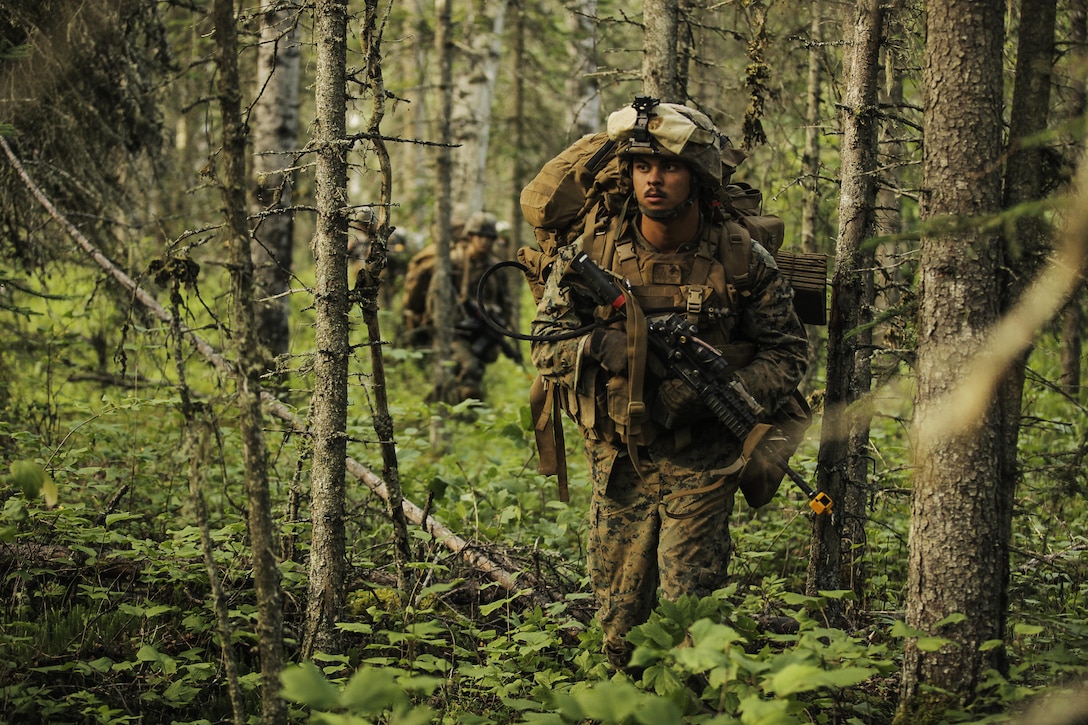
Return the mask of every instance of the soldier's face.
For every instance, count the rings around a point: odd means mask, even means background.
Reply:
[[[644,210],[665,212],[670,211],[688,199],[692,186],[692,174],[687,165],[673,158],[665,157],[646,156],[635,158],[632,162],[632,180],[637,202]]]
[[[470,247],[470,254],[474,259],[488,254],[492,249],[494,238],[476,234],[472,234],[469,241]]]

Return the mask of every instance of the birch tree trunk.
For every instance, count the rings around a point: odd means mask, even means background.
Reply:
[[[644,30],[641,73],[643,95],[654,97],[664,102],[683,103],[687,101],[685,88],[681,87],[678,63],[678,39],[679,17],[678,0],[646,0],[643,5],[643,18]]]
[[[263,427],[260,353],[253,307],[254,288],[245,187],[246,143],[245,128],[241,112],[241,89],[239,76],[237,31],[233,0],[215,0],[213,9],[218,57],[218,91],[223,130],[222,159],[223,176],[220,180],[223,192],[231,267],[233,331],[238,363],[235,373],[239,426],[242,443],[249,532],[258,620],[257,632],[261,666],[262,722],[272,725],[286,722],[287,709],[279,694],[279,675],[284,662],[282,592],[276,559],[267,466],[267,450]]]
[[[312,250],[315,262],[315,335],[314,388],[310,415],[313,440],[313,461],[311,471],[311,506],[312,534],[303,654],[308,659],[317,651],[338,652],[339,639],[335,625],[342,613],[345,569],[344,497],[345,499],[347,379],[349,348],[347,257],[348,223],[347,219],[346,62],[347,0],[317,0],[314,27],[317,56],[315,87],[316,112],[314,145],[317,155],[315,181],[317,215]]]
[[[883,0],[858,0],[853,23],[853,44],[848,47],[851,69],[842,101],[841,184],[838,212],[839,224],[835,271],[832,280],[828,340],[827,388],[817,470],[819,485],[836,502],[831,516],[816,517],[807,588],[812,595],[821,590],[850,588],[861,597],[865,592],[864,556],[869,430],[872,413],[866,402],[871,383],[871,323],[873,300],[873,254],[863,243],[874,234],[877,181],[879,57],[883,24]]]
[[[805,141],[804,152],[802,158],[802,185],[804,189],[801,234],[801,248],[807,252],[816,252],[819,248],[818,238],[819,214],[820,149],[819,140],[821,121],[820,115],[822,91],[821,71],[823,55],[823,8],[821,0],[813,0],[810,5],[811,17],[809,37]]]
[[[998,236],[971,218],[998,212],[1001,204],[1002,98],[1003,0],[952,0],[928,5],[923,85],[926,96],[924,115],[923,220],[928,223],[921,244],[915,428],[916,462],[909,541],[909,569],[906,593],[906,625],[923,635],[947,638],[950,643],[936,651],[923,651],[912,637],[905,646],[897,724],[933,722],[959,699],[969,699],[984,672],[1002,660],[1000,648],[982,650],[983,643],[1004,638],[1008,560],[1008,492],[999,461],[1002,442],[999,411],[991,395],[976,401],[978,410],[969,427],[948,430],[948,396],[968,374],[973,356],[990,354],[982,348],[983,334],[998,320],[1001,295],[997,278],[1003,262]]]
[[[275,357],[288,353],[290,336],[290,299],[288,295],[293,264],[294,213],[291,209],[293,202],[293,167],[297,150],[300,64],[299,21],[301,6],[293,0],[263,0],[261,6],[259,40],[257,52],[257,94],[252,115],[255,192],[254,214],[257,220],[253,230],[251,253],[254,265],[259,339]]]
[[[427,88],[431,83],[432,72],[431,65],[435,40],[428,20],[430,16],[428,0],[414,0],[412,5],[416,18],[412,53],[415,60],[414,77],[417,90],[411,116],[415,139],[428,138],[429,109]],[[428,168],[430,161],[428,149],[423,144],[410,144],[407,151],[410,161],[410,168],[417,170],[411,183],[409,208],[413,210],[413,225],[417,230],[426,231],[427,221],[434,206],[427,175],[423,170]]]
[[[487,180],[487,165],[492,123],[492,112],[498,68],[502,52],[502,39],[509,0],[494,3],[494,15],[491,19],[491,30],[487,33],[475,33],[465,41],[471,49],[469,56],[470,71],[461,76],[454,93],[459,102],[455,106],[452,122],[455,141],[458,145],[454,171],[456,188],[460,190],[460,197],[454,201],[459,217],[464,219],[485,207],[485,187]]]

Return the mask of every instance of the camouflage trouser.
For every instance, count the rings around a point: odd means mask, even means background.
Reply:
[[[451,343],[451,358],[454,364],[452,387],[453,395],[453,402],[459,402],[472,398],[483,400],[482,384],[486,368],[487,362],[474,353],[471,341],[458,337],[454,337]]]
[[[618,457],[608,473],[608,457],[601,457],[600,444],[589,441],[586,449],[594,482],[588,550],[588,568],[599,605],[598,618],[604,634],[604,650],[611,664],[624,668],[633,648],[626,640],[627,632],[647,620],[656,602],[658,586],[664,599],[674,600],[683,594],[707,595],[725,585],[732,546],[728,526],[737,484],[732,475],[723,475],[722,467],[692,467],[689,453],[681,457],[683,465],[657,445],[649,453],[653,461],[643,460],[641,477],[627,456]],[[721,451],[713,451],[709,457],[718,457]]]

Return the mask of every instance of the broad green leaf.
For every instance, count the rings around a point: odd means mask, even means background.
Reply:
[[[936,637],[919,637],[916,642],[916,646],[921,650],[925,652],[936,652],[946,645],[953,644],[952,640],[946,638]]]
[[[362,634],[370,634],[374,631],[372,625],[368,623],[350,622],[339,622],[335,625],[339,630]]]
[[[337,690],[321,673],[313,663],[305,662],[300,665],[289,667],[282,671],[280,677],[283,686],[282,695],[288,700],[317,709],[329,709],[335,707],[339,701],[339,696]]]
[[[340,704],[356,714],[379,714],[395,705],[407,703],[408,699],[403,689],[397,684],[391,671],[383,668],[363,667],[352,676],[340,696]]]
[[[779,697],[783,697],[801,692],[813,691],[823,687],[839,688],[852,686],[864,681],[876,673],[876,669],[860,667],[839,667],[832,669],[824,669],[813,665],[799,664],[790,664],[770,676],[766,682],[766,689],[773,692]]]
[[[27,499],[33,499],[37,498],[49,476],[41,465],[33,461],[27,460],[15,460],[10,465],[10,471],[9,480],[13,485],[21,490]]]
[[[165,674],[174,674],[177,670],[177,663],[173,658],[160,652],[154,647],[148,644],[144,644],[138,651],[136,656],[139,661],[157,663]]]
[[[785,700],[767,700],[757,696],[750,696],[740,700],[739,707],[742,725],[798,725],[799,719],[789,713],[790,702]]]
[[[927,633],[921,630],[915,629],[907,625],[902,621],[897,621],[892,625],[891,636],[900,638],[919,637],[924,637]]]
[[[105,520],[105,524],[107,528],[118,522],[121,522],[129,520],[137,520],[143,517],[134,513],[124,512],[116,513],[107,514]]]
[[[574,696],[587,718],[604,722],[617,723],[621,722],[636,712],[644,695],[630,683],[618,681],[604,681],[590,689]]]
[[[934,626],[935,630],[947,624],[953,624],[962,622],[968,619],[967,616],[961,613],[953,613],[939,620]]]
[[[1041,626],[1037,625],[1032,625],[1021,623],[1014,624],[1014,632],[1016,635],[1031,636],[1040,634],[1045,629]]]
[[[11,497],[4,502],[3,513],[3,518],[9,521],[18,523],[27,519],[29,514],[27,512],[25,500],[15,497]]]
[[[41,491],[46,507],[51,508],[57,505],[59,499],[59,495],[57,487],[54,481],[47,475],[41,486]]]

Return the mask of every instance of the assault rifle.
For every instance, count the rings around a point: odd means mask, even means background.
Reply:
[[[463,306],[465,314],[456,326],[457,333],[472,341],[472,353],[479,358],[483,357],[489,348],[496,346],[505,355],[519,365],[523,365],[523,357],[518,347],[510,343],[505,336],[496,331],[492,324],[486,324],[492,320],[500,327],[505,327],[505,319],[494,310],[488,310],[485,316],[478,301],[470,299],[464,302]]]
[[[698,393],[701,400],[734,437],[743,444],[759,423],[764,410],[732,373],[731,366],[716,348],[698,337],[696,326],[680,315],[674,313],[668,316],[647,320],[647,344],[677,376]],[[571,263],[570,267],[582,277],[591,296],[596,303],[609,306],[618,311],[626,304],[627,294],[615,279],[605,272],[582,251]],[[789,477],[806,494],[811,509],[818,514],[829,512],[834,504],[826,493],[815,491],[800,474],[791,468],[786,460],[772,450],[761,450],[759,454]]]

